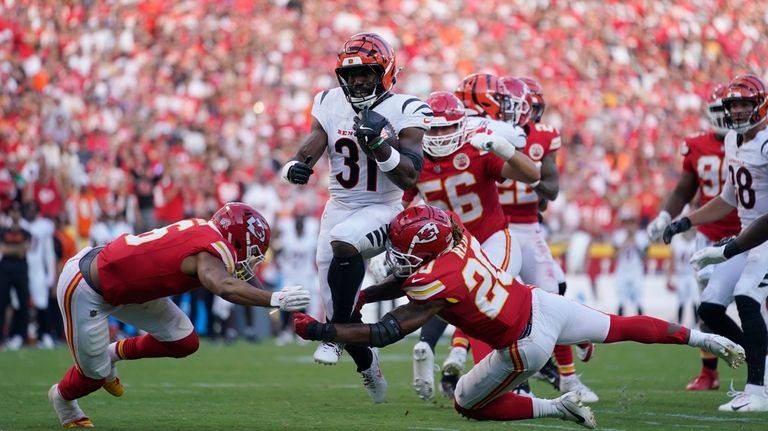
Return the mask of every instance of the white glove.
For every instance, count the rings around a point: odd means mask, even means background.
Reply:
[[[370,259],[368,267],[368,270],[373,279],[374,283],[380,283],[390,275],[391,271],[390,267],[386,264],[385,252]]]
[[[714,247],[706,247],[694,253],[690,260],[691,264],[697,272],[698,271],[707,266],[720,263],[726,261],[727,259],[724,254],[725,250],[725,245]]]
[[[299,285],[295,286],[289,286],[280,291],[273,293],[271,298],[270,305],[274,307],[278,307],[283,311],[295,311],[305,309],[308,305],[310,301],[310,292],[306,289]]]
[[[469,142],[471,146],[481,151],[490,151],[506,161],[513,157],[516,151],[514,145],[501,135],[494,133],[488,129],[484,129],[474,134]]]
[[[671,215],[666,211],[661,211],[657,217],[652,221],[651,221],[647,227],[647,233],[649,237],[652,241],[657,242],[661,239],[663,233],[666,227],[672,220]]]

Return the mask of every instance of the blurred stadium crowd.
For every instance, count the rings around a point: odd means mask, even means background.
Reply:
[[[350,35],[364,30],[378,32],[395,45],[401,71],[395,91],[426,97],[433,90],[452,90],[464,76],[474,72],[534,76],[542,82],[548,107],[543,120],[559,128],[565,144],[559,155],[561,194],[544,215],[556,241],[565,242],[576,232],[587,233],[596,243],[608,239],[621,218],[634,218],[644,225],[652,218],[680,171],[679,143],[687,136],[709,127],[704,113],[707,96],[714,85],[747,70],[765,76],[768,41],[768,11],[757,2],[733,0],[631,1],[485,0],[390,0],[322,1],[280,0],[181,1],[135,0],[53,2],[0,0],[0,225],[7,225],[10,208],[36,206],[43,217],[53,220],[73,249],[88,243],[95,223],[124,221],[129,229],[139,232],[189,216],[208,217],[223,202],[241,200],[259,209],[271,223],[291,213],[297,201],[319,215],[327,196],[326,165],[322,162],[308,187],[298,188],[281,183],[276,173],[309,128],[309,112],[314,92],[337,85],[333,72],[339,45]]]

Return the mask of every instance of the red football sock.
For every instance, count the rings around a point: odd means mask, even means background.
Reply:
[[[167,357],[180,358],[185,357],[197,351],[199,344],[199,338],[194,330],[190,335],[179,340],[168,342],[162,342],[149,335],[140,336],[128,338],[117,342],[116,351],[119,358],[124,359],[156,358],[161,357]]]
[[[687,344],[690,331],[688,328],[662,320],[647,316],[641,316],[623,317],[614,315],[610,315],[610,326],[609,331],[604,343],[610,343],[624,341],[632,341],[649,344]]]
[[[472,349],[472,353],[473,359],[475,364],[477,364],[494,350],[491,346],[484,342],[474,338],[468,336]]]
[[[532,398],[518,395],[511,392],[507,392],[483,407],[476,409],[470,409],[464,408],[455,403],[455,409],[461,414],[467,417],[479,420],[494,420],[501,421],[529,419],[533,418],[533,403]]]
[[[65,400],[74,400],[85,396],[101,388],[104,383],[104,379],[93,379],[86,376],[75,366],[72,366],[58,384],[58,391]]]
[[[469,349],[469,341],[467,337],[461,329],[456,328],[452,337],[451,343],[451,347],[461,347],[465,349]]]
[[[554,349],[554,355],[557,362],[559,371],[561,376],[566,376],[570,375],[575,374],[575,367],[574,363],[572,347],[569,345],[556,345]]]

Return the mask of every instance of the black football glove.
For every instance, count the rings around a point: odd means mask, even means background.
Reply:
[[[388,125],[388,120],[380,114],[366,107],[361,111],[360,115],[355,117],[353,129],[360,145],[364,145],[370,148],[372,145],[378,147],[378,140],[381,136],[382,130]]]
[[[666,226],[662,236],[664,244],[670,244],[673,236],[679,233],[689,230],[692,226],[690,219],[687,217],[682,217],[681,219],[674,221]]]
[[[313,172],[313,170],[308,163],[310,159],[306,162],[307,163],[298,161],[291,166],[288,171],[286,176],[289,182],[302,185],[307,183],[310,177]]]

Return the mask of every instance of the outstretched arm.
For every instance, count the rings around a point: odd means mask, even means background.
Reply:
[[[406,280],[393,276],[395,275],[390,275],[380,283],[368,287],[360,292],[364,292],[365,303],[371,303],[396,299],[405,296],[405,292],[401,289],[402,283]]]
[[[338,342],[364,346],[381,347],[397,342],[406,335],[418,329],[446,306],[447,302],[443,300],[435,300],[422,303],[410,302],[395,309],[384,315],[378,323],[372,324],[346,324],[320,323],[311,317],[298,312],[294,317],[294,326],[297,334],[305,339],[312,340],[334,341]]]
[[[286,289],[279,292],[269,292],[253,286],[245,281],[238,279],[228,272],[220,259],[207,252],[203,252],[187,257],[182,264],[182,270],[189,275],[196,275],[202,285],[213,293],[230,302],[244,305],[268,307],[279,307],[286,311],[293,311],[303,309],[308,305],[310,297],[309,292],[302,288]]]

